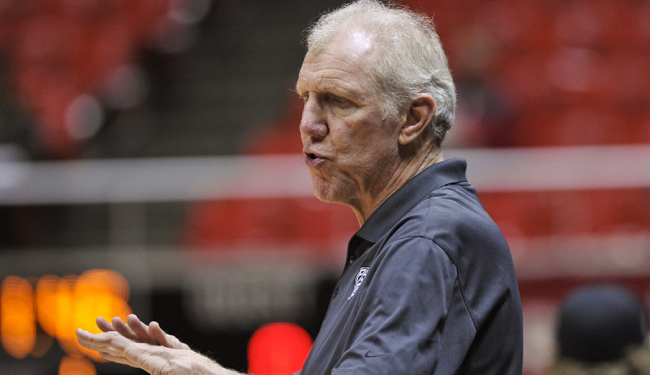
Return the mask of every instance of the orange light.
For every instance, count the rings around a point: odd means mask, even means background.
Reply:
[[[64,357],[60,363],[58,375],[96,375],[96,371],[95,367],[92,362],[82,357],[81,358],[69,357]]]
[[[56,327],[58,314],[57,307],[57,295],[60,279],[58,276],[50,275],[45,275],[39,279],[36,285],[36,308],[38,321],[41,327],[46,333],[52,337],[56,337]]]
[[[270,323],[259,328],[253,335],[249,341],[248,346],[248,355],[249,373],[260,375],[288,375],[301,370],[312,346],[312,340],[310,336],[304,329],[297,325],[292,323]]]
[[[36,340],[36,326],[34,306],[34,291],[31,283],[23,278],[15,276],[8,276],[3,282],[0,288],[0,333],[2,345],[9,354],[19,359],[26,357],[33,350]]]
[[[73,317],[75,306],[73,293],[76,282],[76,276],[68,275],[61,279],[58,285],[56,295],[56,307],[55,311],[56,317],[56,337],[63,350],[70,356],[81,356],[81,351],[77,342],[75,331],[78,327],[75,327]]]
[[[101,332],[96,325],[96,318],[100,316],[110,321],[111,317],[119,316],[124,320],[132,312],[127,303],[129,295],[129,286],[125,278],[119,273],[109,270],[88,270],[80,276],[69,275],[62,278],[52,275],[45,275],[36,282],[36,292],[30,282],[22,278],[14,276],[7,277],[2,284],[0,298],[0,337],[7,352],[17,358],[23,358],[35,349],[36,337],[36,322],[38,321],[44,332],[58,340],[60,346],[69,356],[78,357],[85,355],[96,361],[105,362],[98,352],[85,349],[77,341],[75,331],[79,328],[96,333]],[[43,355],[50,345],[41,346],[33,355]]]
[[[117,315],[125,321],[131,310],[126,301],[129,294],[128,284],[122,275],[114,271],[106,270],[91,270],[83,273],[78,279],[74,289],[74,299],[75,305],[73,318],[74,328],[71,332],[72,336],[77,327],[93,333],[97,333],[101,332],[96,325],[96,319],[100,316],[109,321]],[[79,345],[74,338],[79,350],[84,354],[97,361],[106,362],[97,351],[91,351]]]

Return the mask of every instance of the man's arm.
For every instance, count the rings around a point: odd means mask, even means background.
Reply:
[[[112,324],[101,318],[96,322],[103,333],[95,334],[79,329],[76,332],[80,344],[89,349],[99,351],[100,355],[106,360],[139,368],[153,375],[175,375],[188,374],[211,375],[241,375],[243,374],[225,368],[208,358],[193,351],[186,345],[173,336],[165,333],[155,321],[148,326],[140,321],[135,315],[130,315],[125,323],[119,318],[114,319]]]

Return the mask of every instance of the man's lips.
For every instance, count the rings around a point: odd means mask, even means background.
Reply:
[[[305,152],[305,162],[308,167],[314,167],[327,160],[328,160],[328,158],[322,155],[315,153],[309,152]]]

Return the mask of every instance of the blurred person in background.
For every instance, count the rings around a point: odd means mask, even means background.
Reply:
[[[568,295],[561,304],[558,315],[558,327],[557,332],[558,350],[556,362],[547,370],[547,375],[650,375],[650,348],[647,341],[647,331],[644,312],[641,303],[631,291],[617,285],[590,285],[578,289]]]
[[[325,15],[308,31],[306,53],[295,90],[305,102],[299,130],[315,196],[323,201],[348,205],[354,211],[361,228],[350,240],[344,271],[333,293],[325,319],[301,374],[431,374],[520,375],[522,371],[522,310],[512,259],[504,236],[480,204],[475,190],[465,178],[466,162],[460,159],[444,160],[440,146],[455,117],[455,89],[444,52],[430,18],[372,0],[360,0]],[[98,324],[104,333],[94,334],[77,330],[80,344],[98,351],[108,360],[141,368],[153,374],[236,374],[188,348],[174,337],[164,333],[156,322],[147,325],[131,315],[125,323],[117,318],[110,322],[98,318]]]

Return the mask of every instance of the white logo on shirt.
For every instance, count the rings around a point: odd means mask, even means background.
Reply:
[[[369,267],[361,267],[355,277],[355,283],[354,288],[351,294],[348,298],[349,301],[356,293],[361,284],[365,278],[369,270]]]

